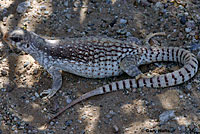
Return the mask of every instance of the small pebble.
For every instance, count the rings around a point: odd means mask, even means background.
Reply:
[[[32,96],[31,99],[32,100],[34,101],[36,98],[35,96]]]
[[[84,115],[80,118],[83,120],[84,120],[88,117],[85,115]]]
[[[67,126],[70,126],[72,124],[72,120],[69,120],[65,122],[66,127]]]
[[[128,37],[127,40],[128,42],[137,44],[138,45],[142,45],[142,41],[141,40],[137,38],[132,36],[133,37]],[[127,33],[128,33],[128,32],[127,31]]]
[[[111,23],[109,25],[112,27],[116,24],[117,20],[117,18],[113,19]],[[105,27],[104,23],[105,24],[104,22],[102,25],[102,27]]]
[[[75,8],[79,7],[80,3],[80,1],[76,1],[75,3],[74,1],[74,6]]]
[[[72,99],[68,96],[67,95],[66,100],[67,104],[71,103],[72,101]]]
[[[111,118],[112,116],[110,114],[106,114],[106,118]]]
[[[81,125],[82,121],[81,120],[77,120],[79,124],[80,123]]]
[[[157,2],[155,5],[156,9],[155,7],[155,10],[162,9],[163,9],[164,5],[160,2]]]
[[[25,13],[27,10],[29,6],[30,8],[30,2],[24,2],[20,3],[17,7],[17,9],[16,9],[18,13]]]
[[[2,76],[6,76],[7,75],[7,71],[3,70],[1,70],[1,74]]]
[[[30,63],[31,62],[27,61],[24,63],[24,68],[26,68]]]
[[[37,98],[41,96],[36,92],[35,93],[35,97],[37,97]]]
[[[183,95],[180,95],[179,98],[182,99],[183,97]]]
[[[38,73],[38,69],[35,69],[33,72],[34,75],[37,75]]]
[[[29,100],[25,100],[25,102],[27,105],[30,101]]]
[[[112,4],[112,1],[110,0],[106,0],[106,4]]]
[[[140,0],[140,3],[144,6],[150,6],[150,4],[148,0]]]
[[[200,49],[200,43],[191,43],[190,48],[191,51],[199,51]]]
[[[172,128],[171,126],[169,130],[171,134],[172,133],[177,129],[173,127]]]
[[[52,126],[55,124],[52,120],[50,123],[51,127]]]
[[[179,130],[183,132],[185,132],[186,129],[185,126],[181,126],[177,128],[179,129]]]
[[[67,14],[65,15],[67,19],[70,19],[71,18],[71,14]]]
[[[192,85],[190,84],[189,83],[186,87],[187,90],[191,90],[192,89]]]
[[[47,15],[49,14],[49,11],[44,11],[44,14]]]
[[[188,28],[194,29],[196,26],[195,22],[191,20],[186,23],[186,24]]]
[[[40,7],[41,10],[46,10],[46,6],[43,5],[41,6]]]
[[[68,7],[68,1],[65,1],[64,4],[65,7]]]
[[[181,5],[177,6],[179,7],[179,9],[183,10],[185,8]]]
[[[113,115],[117,114],[112,110],[111,111],[110,109],[109,114]]]
[[[192,29],[187,27],[186,29],[185,27],[185,32],[187,33],[191,32]]]
[[[128,21],[124,19],[120,19],[120,23],[122,24],[126,24],[127,22]]]
[[[187,20],[186,21],[186,16],[181,16],[180,21],[181,24],[185,25]]]
[[[168,110],[170,111],[166,111],[161,114],[160,113],[159,119],[162,125],[163,124],[167,122],[167,121],[175,117],[175,113],[174,112],[176,111],[172,110]]]
[[[85,134],[85,130],[82,130],[80,134]]]
[[[129,32],[127,32],[126,35],[128,37],[129,37],[133,35]]]
[[[117,34],[121,35],[125,35],[127,32],[127,30],[125,29],[119,29],[118,31],[117,29]]]
[[[117,125],[114,125],[113,128],[114,133],[118,133],[119,131],[119,129]]]

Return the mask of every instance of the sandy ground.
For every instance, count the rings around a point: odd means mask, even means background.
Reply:
[[[47,102],[44,102],[39,95],[44,90],[50,88],[52,83],[50,75],[29,55],[21,51],[14,52],[10,50],[5,42],[0,42],[0,54],[7,53],[9,56],[0,61],[0,134],[29,133],[54,134],[111,134],[115,133],[122,134],[145,133],[191,133],[193,132],[200,133],[200,94],[199,73],[192,79],[185,83],[178,86],[163,89],[145,88],[136,89],[131,92],[127,90],[123,92],[115,92],[100,96],[96,96],[74,106],[52,121],[48,127],[43,129],[41,126],[47,119],[57,112],[69,102],[89,91],[107,83],[123,79],[130,78],[125,74],[121,76],[104,79],[91,79],[83,78],[63,71],[63,83],[62,87],[56,95]],[[0,20],[5,25],[1,30],[2,33],[16,26],[22,27],[34,32],[46,38],[95,36],[106,36],[122,40],[126,40],[135,37],[141,40],[145,38],[149,33],[156,32],[166,32],[166,37],[156,37],[149,43],[163,46],[175,46],[187,49],[197,54],[198,50],[200,32],[200,1],[196,0],[187,1],[187,0],[124,0],[87,0],[83,1],[79,0],[30,0],[30,5],[21,13],[17,7],[25,0],[0,0]],[[171,63],[160,63],[158,64],[145,65],[141,67],[143,72],[148,72],[162,66],[168,71],[172,71],[177,69],[178,65]],[[163,123],[160,115],[165,115],[167,120]]]

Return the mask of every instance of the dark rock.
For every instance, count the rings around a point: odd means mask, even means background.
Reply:
[[[1,70],[1,74],[2,76],[6,76],[7,75],[7,71],[3,70]]]
[[[70,126],[72,124],[72,120],[67,120],[65,123],[66,126]]]
[[[181,16],[180,21],[181,24],[185,25],[187,21],[185,14],[184,16]]]

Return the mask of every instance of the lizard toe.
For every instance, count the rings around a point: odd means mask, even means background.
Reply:
[[[41,98],[45,100],[48,99],[52,97],[56,94],[57,90],[53,89],[47,89],[49,90],[44,90],[41,94],[40,92],[40,96],[47,95],[43,97]]]

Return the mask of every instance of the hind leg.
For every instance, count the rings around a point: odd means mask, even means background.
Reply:
[[[133,77],[135,77],[141,74],[142,74],[142,73],[139,68],[139,66],[142,62],[143,58],[141,55],[132,55],[125,57],[120,63],[120,65],[119,63],[121,69],[130,76]]]
[[[158,32],[156,33],[152,33],[148,34],[144,40],[144,44],[148,47],[150,47],[151,46],[149,42],[151,38],[153,38],[155,36],[166,36],[166,33],[164,32]],[[156,46],[157,48],[157,45]]]
[[[156,75],[151,75],[143,74],[139,68],[140,65],[144,63],[145,63],[145,58],[143,54],[138,54],[136,55],[131,55],[124,58],[120,63],[120,68],[126,73],[130,76],[133,77],[135,77],[136,81],[137,80],[141,78],[150,78],[155,76]]]

